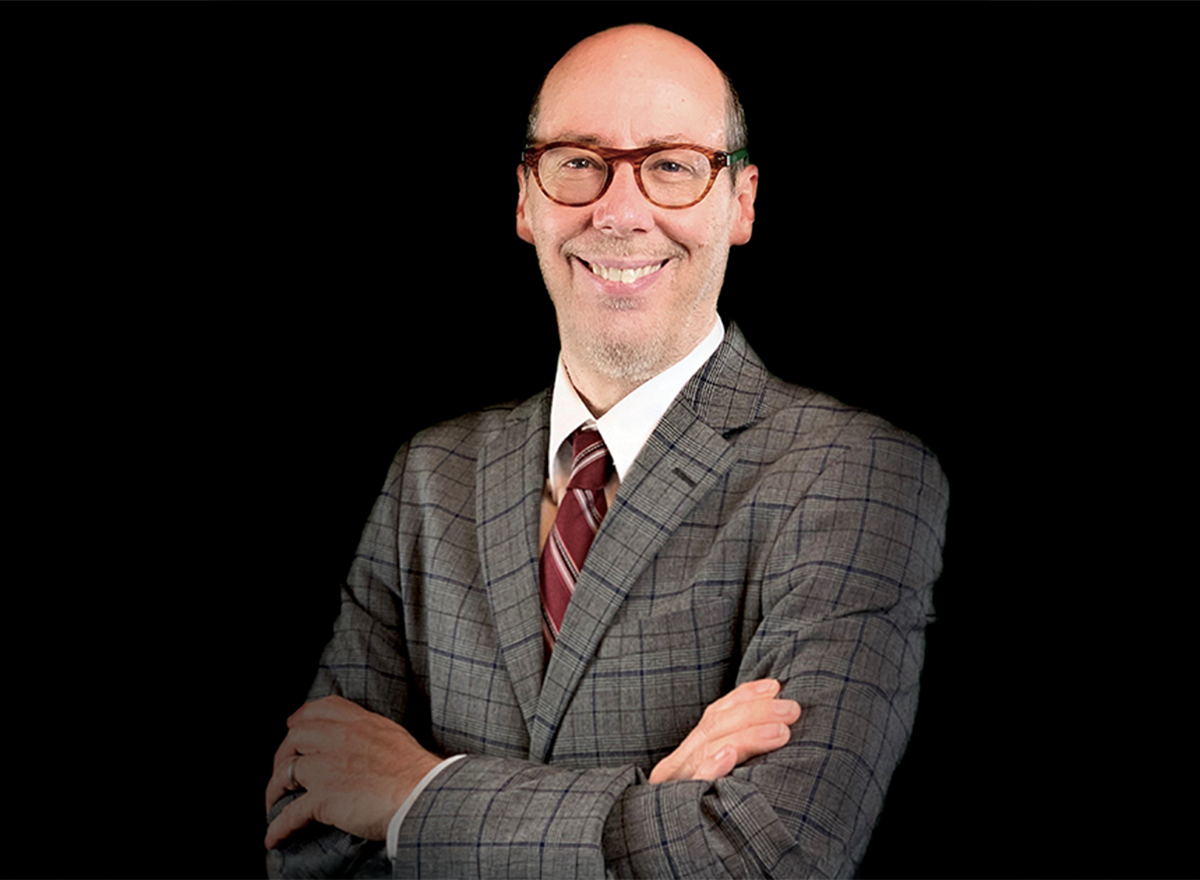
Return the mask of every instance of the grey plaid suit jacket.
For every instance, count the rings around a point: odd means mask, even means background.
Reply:
[[[840,876],[854,873],[913,724],[933,584],[939,573],[949,490],[937,460],[918,440],[874,416],[771,376],[732,324],[722,345],[675,400],[626,477],[587,557],[555,650],[544,670],[538,587],[538,528],[547,457],[549,391],[517,405],[489,409],[425,430],[399,451],[365,530],[311,697],[338,693],[403,724],[432,751],[470,756],[445,769],[416,801],[401,828],[398,857],[390,866],[379,845],[316,824],[294,835],[267,857],[273,876],[326,876],[356,872],[433,877],[597,877]],[[749,761],[722,780],[647,784],[647,774],[698,723],[706,706],[744,681],[774,677],[803,710],[786,747]]]

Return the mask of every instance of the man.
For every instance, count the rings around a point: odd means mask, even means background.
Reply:
[[[758,171],[744,160],[736,100],[717,67],[691,42],[646,25],[604,31],[579,43],[551,70],[541,89],[518,179],[517,232],[534,246],[557,314],[562,352],[553,390],[523,403],[475,413],[422,432],[400,450],[367,525],[309,702],[292,717],[267,790],[269,870],[283,876],[390,873],[399,876],[794,876],[851,874],[861,857],[912,724],[932,584],[939,571],[948,490],[936,460],[916,439],[861,411],[770,377],[735,327],[725,328],[715,312],[729,249],[751,238]]]

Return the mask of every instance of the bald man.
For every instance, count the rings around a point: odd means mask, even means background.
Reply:
[[[716,310],[730,247],[750,240],[759,172],[748,161],[740,107],[724,75],[698,47],[669,32],[642,25],[607,30],[578,43],[549,71],[538,97],[517,182],[516,234],[533,245],[557,315],[561,352],[552,388],[523,403],[475,413],[422,432],[400,449],[367,525],[309,701],[292,716],[267,789],[269,870],[277,876],[377,875],[447,877],[829,876],[851,874],[861,859],[913,721],[932,586],[940,570],[948,487],[935,458],[916,438],[818,392],[784,383],[768,373],[735,326],[725,327]]]

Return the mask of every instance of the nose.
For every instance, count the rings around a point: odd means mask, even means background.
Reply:
[[[653,207],[638,187],[631,162],[616,163],[611,184],[600,200],[595,204],[593,214],[593,225],[605,234],[618,237],[625,237],[638,232],[649,232],[654,226]]]

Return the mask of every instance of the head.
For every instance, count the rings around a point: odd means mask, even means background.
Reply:
[[[552,201],[523,166],[518,168],[517,232],[523,239],[535,245],[542,273],[554,304],[566,363],[570,371],[585,370],[619,383],[637,385],[679,360],[712,328],[730,247],[750,240],[758,175],[755,166],[721,170],[705,198],[688,208],[662,208],[649,201],[638,187],[631,163],[618,161],[606,192],[594,203],[573,208]],[[634,149],[656,143],[687,143],[725,152],[744,147],[744,131],[735,97],[726,77],[698,47],[677,35],[646,25],[631,25],[601,32],[575,45],[547,74],[530,120],[530,145],[566,140],[616,149]]]

